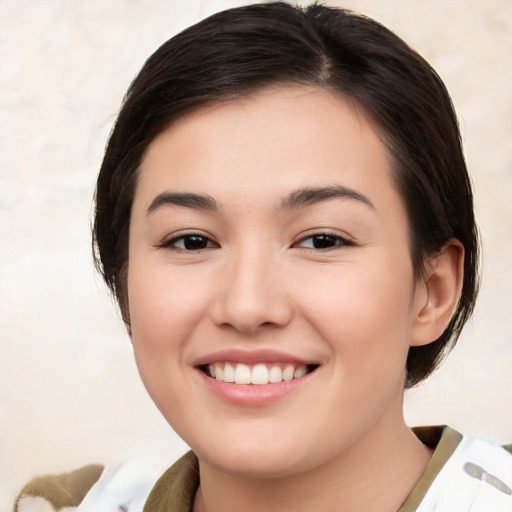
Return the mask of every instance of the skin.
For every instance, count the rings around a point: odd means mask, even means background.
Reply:
[[[128,292],[132,339],[138,368],[149,394],[173,428],[193,449],[200,459],[201,483],[194,510],[214,512],[224,510],[312,510],[335,511],[343,502],[343,511],[396,511],[424,471],[431,455],[404,423],[402,408],[408,346],[432,342],[443,332],[460,292],[462,249],[456,240],[449,243],[429,266],[427,282],[415,280],[409,252],[407,215],[392,179],[388,151],[362,112],[348,102],[322,89],[274,87],[234,101],[205,108],[181,118],[152,142],[142,161],[130,225]],[[213,352],[226,349],[260,353],[264,350],[278,350],[319,366],[286,396],[257,406],[232,403],[212,392],[197,364]],[[290,200],[305,188],[347,189],[351,194],[295,204]],[[213,212],[211,203],[181,205],[156,199],[170,193],[198,194],[214,200],[218,208]]]

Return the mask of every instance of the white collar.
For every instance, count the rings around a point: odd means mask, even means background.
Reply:
[[[452,455],[441,470],[430,487],[416,512],[512,512],[512,455],[505,450],[485,441],[463,436],[462,440]]]

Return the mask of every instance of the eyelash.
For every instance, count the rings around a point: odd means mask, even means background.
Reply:
[[[199,252],[208,249],[213,248],[217,248],[218,244],[214,242],[207,236],[201,233],[187,233],[178,236],[166,241],[159,245],[159,247],[166,249],[184,252]],[[186,245],[187,241],[191,242],[193,238],[198,239],[205,242],[206,246],[194,249],[187,248]],[[183,243],[184,247],[178,247],[177,244],[181,241]]]
[[[314,233],[303,237],[293,244],[293,247],[298,247],[296,248],[302,249],[320,251],[326,251],[341,247],[349,247],[354,245],[353,242],[345,238],[335,234],[327,232],[320,232],[318,233]],[[314,242],[315,238],[318,242],[323,239],[323,242],[332,242],[333,244],[327,247],[315,247]],[[311,240],[313,246],[307,247],[302,247],[299,245],[303,243],[308,240]]]
[[[304,236],[292,245],[292,247],[302,249],[318,251],[326,251],[341,247],[349,247],[354,245],[354,243],[341,236],[327,232],[320,232]],[[173,238],[161,244],[160,247],[167,249],[185,252],[199,252],[207,249],[216,248],[220,246],[202,233],[188,233]],[[201,242],[206,245],[194,249],[186,246],[187,242],[191,242],[195,238],[197,242]],[[313,243],[308,248],[300,245],[309,240]],[[315,240],[321,244],[327,243],[328,246],[320,247],[315,247]],[[177,246],[180,241],[184,247]]]

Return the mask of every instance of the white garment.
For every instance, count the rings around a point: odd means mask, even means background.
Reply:
[[[69,509],[78,512],[142,512],[144,505],[149,494],[162,472],[160,467],[146,458],[135,456],[115,465],[106,467],[98,481],[94,484],[81,503],[76,509]]]
[[[512,512],[512,455],[505,450],[488,442],[464,436],[452,455],[438,474],[415,512]],[[146,462],[135,459],[130,459],[123,465],[106,469],[99,480],[87,495],[81,505],[77,508],[76,512],[141,512],[148,495],[158,477],[157,471]]]
[[[512,512],[512,455],[502,448],[487,442],[463,436],[462,440],[436,477],[415,512]],[[161,465],[140,457],[133,457],[120,464],[107,467],[77,508],[62,509],[61,512],[142,512],[146,499],[162,472]],[[24,497],[19,503],[19,512],[49,512],[54,509],[47,501],[39,497]]]
[[[464,436],[457,448],[436,477],[416,512],[512,512],[512,455],[502,448],[484,441]]]

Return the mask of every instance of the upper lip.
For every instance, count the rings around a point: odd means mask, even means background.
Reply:
[[[199,357],[194,361],[194,366],[202,366],[210,364],[214,362],[227,361],[237,363],[249,364],[279,362],[283,363],[287,362],[307,365],[318,364],[318,361],[296,356],[289,353],[272,349],[255,349],[251,350],[243,349],[225,349],[206,354]]]

